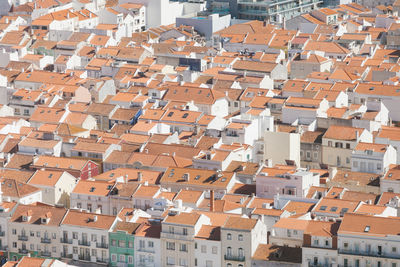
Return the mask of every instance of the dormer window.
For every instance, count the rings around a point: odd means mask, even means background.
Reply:
[[[29,216],[22,216],[22,220],[23,222],[27,222],[29,220],[28,217]]]

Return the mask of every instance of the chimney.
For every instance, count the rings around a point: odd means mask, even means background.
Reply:
[[[214,192],[212,189],[210,192],[210,212],[214,212]]]
[[[141,182],[142,180],[142,172],[139,171],[137,174],[137,178],[138,182]]]

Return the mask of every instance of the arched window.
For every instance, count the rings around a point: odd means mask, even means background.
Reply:
[[[227,240],[231,240],[232,238],[232,236],[229,232],[227,235]]]
[[[242,248],[239,248],[238,251],[238,255],[239,257],[243,257],[244,256],[244,252]]]
[[[243,235],[241,234],[238,235],[238,240],[241,241],[243,241]]]
[[[230,256],[232,255],[232,248],[231,247],[227,247],[227,255]]]

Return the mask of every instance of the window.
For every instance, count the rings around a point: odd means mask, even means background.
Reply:
[[[125,255],[119,255],[119,262],[120,262],[124,263],[125,261]]]
[[[73,239],[78,239],[78,233],[77,232],[74,232],[72,233]]]
[[[328,141],[328,146],[331,147],[332,147],[332,141]]]
[[[119,240],[118,243],[118,247],[126,247],[126,244],[124,240]]]
[[[232,255],[232,248],[231,247],[227,247],[227,255],[230,256]]]
[[[187,228],[183,228],[183,235],[188,235]]]
[[[241,241],[243,241],[243,235],[241,234],[238,235],[238,240]]]
[[[167,250],[175,250],[175,243],[173,242],[168,242],[166,243],[167,247]]]
[[[128,264],[133,264],[133,256],[128,256]]]
[[[34,237],[34,232],[32,231],[30,231],[30,236],[33,237]]]
[[[12,229],[12,234],[15,235],[16,235],[16,229]]]
[[[16,248],[17,247],[17,243],[15,242],[12,243],[13,248]]]
[[[97,240],[97,236],[94,234],[92,234],[91,237],[91,241],[96,242]]]
[[[231,240],[232,238],[232,236],[229,232],[227,235],[227,240]]]
[[[349,164],[350,162],[350,158],[348,157],[346,157],[346,164]]]
[[[169,229],[169,233],[174,234],[174,227],[170,226]]]
[[[188,266],[187,259],[181,258],[180,257],[179,264],[181,266]]]
[[[201,252],[203,253],[207,253],[207,247],[204,245],[202,245],[201,248]]]
[[[133,242],[129,241],[131,242],[128,242],[128,246],[129,248],[133,248]]]
[[[114,246],[116,246],[116,240],[114,239],[111,240],[111,245]]]
[[[348,143],[346,143],[346,149],[350,149],[350,144]]]
[[[358,161],[353,161],[353,166],[354,168],[358,168]]]
[[[377,163],[377,170],[382,170],[382,166],[381,163]]]
[[[241,248],[239,248],[238,251],[238,255],[239,257],[243,257],[244,255],[244,250]]]
[[[167,265],[175,265],[175,258],[173,257],[167,257]]]
[[[180,244],[180,251],[187,252],[188,250],[187,249],[187,245],[185,244]]]
[[[112,262],[116,262],[117,260],[117,255],[115,254],[111,254],[111,260]]]
[[[73,247],[73,254],[78,254],[78,247]]]
[[[92,249],[92,256],[97,256],[97,250],[96,249]]]
[[[397,252],[397,248],[396,247],[392,247],[392,252],[395,253]]]
[[[345,242],[343,245],[346,250],[348,247],[348,243]]]
[[[148,241],[148,247],[153,248],[154,246],[154,245],[153,241]]]
[[[215,246],[213,246],[212,249],[212,254],[217,254],[218,252],[218,248]]]
[[[319,240],[318,239],[314,239],[314,242],[313,242],[315,246],[318,246],[319,244]]]
[[[52,252],[56,253],[57,251],[57,249],[54,245],[52,248]]]

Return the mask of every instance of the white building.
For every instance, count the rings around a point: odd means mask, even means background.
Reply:
[[[296,173],[287,173],[280,175],[268,175],[268,173],[260,173],[256,178],[256,189],[258,197],[267,198],[273,198],[276,194],[285,195],[290,195],[298,197],[305,197],[312,186],[319,186],[320,182],[320,177],[318,173],[314,173],[299,169]]]
[[[109,261],[109,233],[113,228],[117,222],[117,217],[77,211],[69,210],[60,224],[59,230],[61,237],[61,244],[60,246],[62,258],[77,260],[84,263],[89,262],[107,265]]]
[[[400,236],[398,235],[400,227],[400,220],[397,218],[386,218],[374,216],[354,214],[345,214],[338,232],[338,262],[339,266],[399,266],[400,262]]]
[[[384,145],[371,143],[367,143],[359,142],[352,152],[351,161],[351,170],[357,172],[364,172],[380,174],[384,174],[388,169],[391,164],[395,164],[397,160],[397,153],[395,149],[390,145]]]
[[[159,221],[149,220],[143,223],[135,232],[134,247],[135,250],[134,253],[135,266],[139,266],[154,267],[161,266],[161,242],[160,240],[161,224]]]
[[[77,179],[73,176],[67,172],[55,171],[37,170],[33,176],[29,179],[28,183],[41,189],[42,191],[42,202],[52,205],[62,205],[65,207],[69,207],[70,201],[70,195],[76,185]]]

